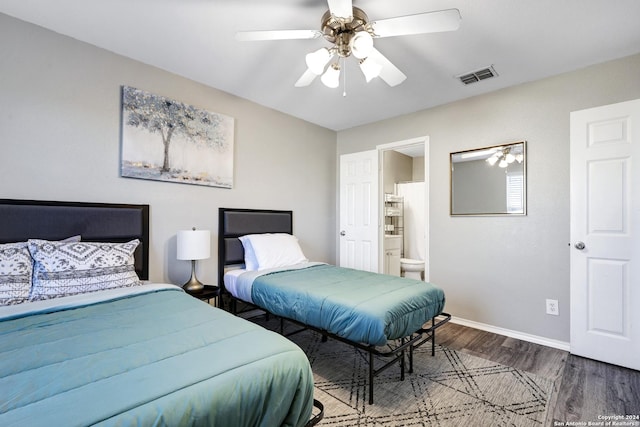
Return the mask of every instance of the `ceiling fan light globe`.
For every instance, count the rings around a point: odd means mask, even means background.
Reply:
[[[498,161],[498,157],[495,155],[492,156],[486,159],[486,162],[490,164],[492,167]]]
[[[371,52],[373,48],[373,39],[370,33],[366,31],[358,31],[352,38],[350,42],[351,46],[351,52],[356,58],[361,59],[368,57]]]
[[[365,58],[360,61],[360,68],[365,77],[367,83],[371,81],[374,78],[378,77],[382,69],[381,65],[375,61],[369,58]]]
[[[334,64],[327,68],[327,69],[324,73],[321,78],[322,83],[326,86],[330,88],[337,88],[339,85],[340,67],[336,64]]]
[[[319,75],[323,74],[325,66],[328,63],[332,56],[327,48],[322,48],[310,53],[306,55],[305,60],[307,66],[314,74]]]

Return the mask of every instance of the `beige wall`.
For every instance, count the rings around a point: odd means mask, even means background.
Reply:
[[[199,262],[199,278],[208,283],[216,283],[217,219],[218,207],[289,209],[294,210],[294,228],[308,257],[315,260],[333,262],[335,258],[335,167],[336,133],[180,77],[21,21],[0,14],[0,176],[0,198],[133,203],[148,203],[151,208],[150,279],[182,284],[189,277],[190,263],[175,260],[175,235],[178,230],[195,227],[212,230],[212,259]],[[122,85],[133,86],[201,108],[236,118],[235,139],[235,181],[233,190],[124,178],[119,177],[120,139],[120,94]]]
[[[383,181],[383,193],[395,194],[395,183],[402,182],[411,181],[413,173],[413,165],[412,158],[403,154],[390,150],[384,151],[383,160]]]
[[[338,155],[373,149],[378,145],[428,135],[430,139],[430,255],[431,281],[445,289],[447,299],[446,310],[462,318],[512,330],[567,342],[569,335],[569,112],[640,97],[640,54],[630,57],[430,109],[338,133]],[[528,161],[528,215],[523,217],[451,217],[449,213],[449,153],[527,139]],[[545,315],[545,298],[559,299],[560,317]]]
[[[413,170],[412,181],[421,182],[425,181],[424,167],[425,165],[425,157],[414,157],[413,160]]]

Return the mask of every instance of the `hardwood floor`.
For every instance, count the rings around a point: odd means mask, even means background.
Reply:
[[[601,416],[640,416],[640,372],[572,355],[568,352],[499,335],[459,325],[449,323],[438,330],[436,340],[440,344],[456,350],[487,359],[555,380],[554,392],[547,424],[553,426],[565,425],[569,422],[584,422],[585,424],[602,421]],[[636,421],[633,423],[620,425],[640,426],[640,420],[626,420],[622,419],[617,421]]]
[[[552,396],[546,426],[586,425],[603,421],[600,416],[633,416],[640,417],[640,372],[572,355],[565,351],[504,336],[456,324],[450,322],[437,330],[436,342],[449,348],[519,369],[554,380],[554,392]],[[619,425],[640,427],[640,419],[621,420],[616,422],[631,422]]]

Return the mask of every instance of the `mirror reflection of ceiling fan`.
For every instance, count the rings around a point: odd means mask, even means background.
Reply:
[[[356,58],[367,82],[378,76],[392,87],[402,83],[407,76],[374,47],[374,38],[452,31],[459,29],[461,18],[459,10],[451,9],[370,21],[365,12],[352,4],[352,0],[328,0],[329,10],[323,15],[320,30],[283,30],[241,31],[236,34],[236,39],[242,41],[260,41],[302,39],[316,39],[322,37],[334,45],[320,49],[306,55],[306,63],[308,68],[295,84],[296,87],[309,86],[318,75],[325,85],[332,88],[338,87],[341,67],[340,61],[351,56]]]

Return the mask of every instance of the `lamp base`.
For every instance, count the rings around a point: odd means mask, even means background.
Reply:
[[[186,292],[191,293],[195,293],[202,292],[204,288],[204,284],[199,281],[196,277],[195,270],[195,260],[192,260],[192,270],[191,277],[182,287]]]
[[[190,280],[181,287],[187,292],[190,293],[198,293],[203,291],[204,287],[204,285],[200,282],[196,280],[197,281],[192,281]]]

